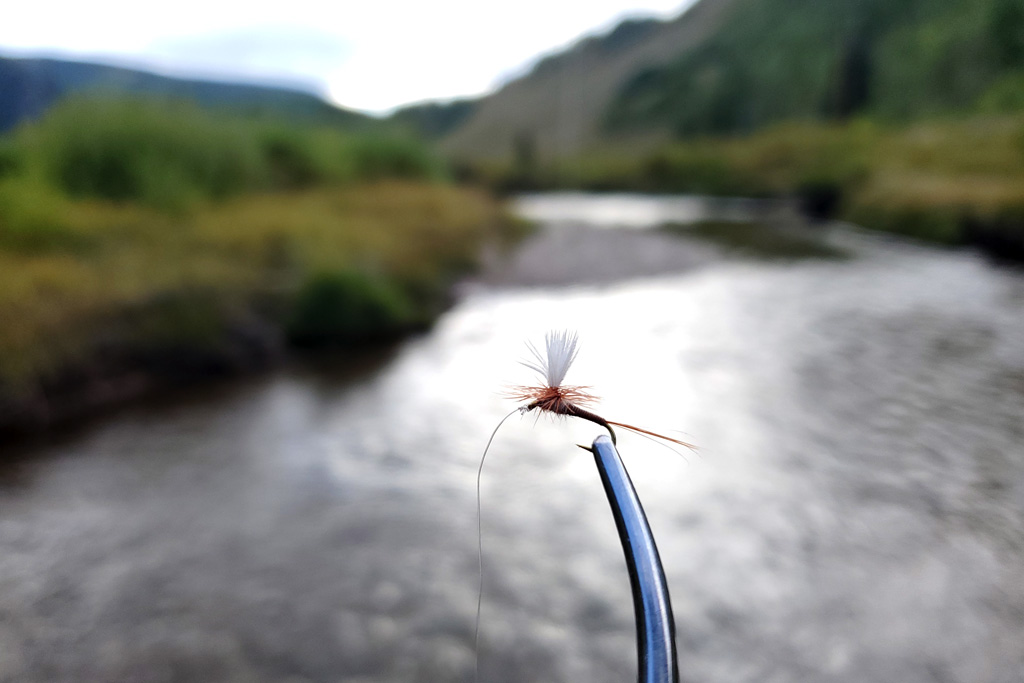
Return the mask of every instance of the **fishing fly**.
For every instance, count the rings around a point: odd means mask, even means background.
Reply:
[[[579,341],[577,333],[569,331],[551,331],[546,334],[543,354],[533,343],[526,342],[532,358],[519,362],[537,373],[542,381],[539,385],[515,386],[506,394],[513,399],[525,403],[508,414],[496,426],[487,443],[480,461],[476,481],[479,573],[479,585],[474,644],[476,670],[474,680],[479,680],[479,636],[484,577],[482,531],[482,515],[480,489],[482,472],[487,453],[500,427],[514,414],[526,414],[535,411],[561,416],[574,417],[595,423],[608,431],[613,443],[617,442],[614,426],[648,438],[657,439],[696,451],[695,445],[675,438],[624,423],[608,420],[589,409],[597,400],[588,386],[563,385],[566,375],[578,353]]]
[[[520,363],[540,374],[544,383],[536,386],[520,386],[513,388],[510,395],[513,399],[528,402],[517,410],[524,415],[534,410],[565,416],[575,417],[592,422],[607,429],[613,442],[617,440],[613,426],[635,433],[673,443],[692,450],[697,449],[694,445],[668,436],[627,424],[608,420],[584,407],[596,403],[596,397],[589,393],[590,387],[563,385],[564,378],[578,351],[578,336],[575,332],[556,331],[546,334],[546,353],[542,353],[531,343],[526,343],[533,358]]]

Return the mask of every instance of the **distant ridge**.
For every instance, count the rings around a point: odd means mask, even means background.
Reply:
[[[233,112],[356,128],[378,125],[378,121],[371,117],[334,106],[312,94],[289,88],[163,76],[146,71],[92,63],[43,58],[0,58],[0,132],[5,131],[24,121],[37,118],[61,98],[75,94],[160,97],[191,100],[204,107],[229,109]]]
[[[429,140],[436,140],[448,134],[464,122],[475,110],[479,101],[475,99],[458,99],[450,101],[430,101],[408,105],[397,110],[387,119]]]
[[[671,21],[645,20],[627,20],[605,35],[583,39],[571,48],[542,60],[526,75],[509,83],[493,94],[478,100],[469,115],[441,140],[442,149],[451,156],[466,161],[508,161],[517,155],[526,155],[541,163],[580,152],[602,138],[604,118],[610,105],[625,84],[640,71],[672,63],[681,54],[698,46],[718,29],[734,0],[700,0],[678,17]],[[658,136],[660,131],[650,130],[647,134]]]

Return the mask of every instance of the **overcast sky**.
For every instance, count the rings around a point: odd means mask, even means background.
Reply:
[[[182,0],[152,4],[136,0],[50,1],[7,2],[0,25],[0,54],[11,56],[48,56],[93,60],[152,69],[168,74],[295,83],[322,94],[342,106],[377,112],[415,101],[477,95],[520,73],[540,55],[567,46],[584,35],[607,31],[624,18],[638,16],[674,17],[692,0],[520,0],[516,4],[463,0],[325,2],[302,0],[266,3],[236,0]]]

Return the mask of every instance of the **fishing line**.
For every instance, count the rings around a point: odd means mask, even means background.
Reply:
[[[474,635],[474,681],[479,681],[479,638],[484,582],[484,557],[482,541],[482,518],[481,485],[482,472],[488,451],[500,427],[513,415],[518,412],[522,412],[522,408],[516,408],[504,417],[495,428],[487,442],[479,464],[476,480],[476,495],[478,538],[478,572],[479,576],[478,591],[478,599],[475,622]]]

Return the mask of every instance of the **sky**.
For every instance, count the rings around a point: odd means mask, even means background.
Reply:
[[[54,1],[10,2],[0,23],[0,54],[7,56],[45,56],[96,61],[152,70],[169,75],[290,84],[319,93],[339,105],[379,114],[411,102],[481,95],[525,71],[540,56],[568,46],[581,37],[608,31],[624,18],[640,16],[674,18],[693,0],[520,0],[515,4],[467,0],[288,1],[271,3],[207,0],[144,3],[137,0]]]

